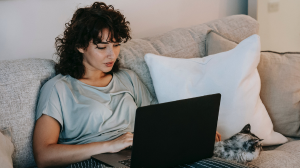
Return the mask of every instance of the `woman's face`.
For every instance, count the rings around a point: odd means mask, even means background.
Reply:
[[[85,67],[89,70],[96,71],[108,72],[112,70],[114,64],[119,54],[120,50],[120,43],[113,43],[105,40],[109,39],[109,33],[108,29],[103,29],[102,32],[102,43],[95,45],[92,40],[89,43],[89,45],[86,50],[81,49],[77,49],[79,50],[79,52],[83,53],[83,63]],[[101,35],[100,31],[99,36]]]

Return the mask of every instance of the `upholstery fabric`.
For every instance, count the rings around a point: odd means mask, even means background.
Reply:
[[[247,15],[235,15],[227,17],[217,20],[207,23],[206,24],[210,29],[221,34],[225,37],[234,41],[238,43],[250,36],[254,34],[258,34],[259,25],[257,21],[251,17]]]
[[[205,56],[216,54],[218,53],[227,51],[232,49],[236,47],[238,43],[229,39],[228,39],[222,35],[214,31],[209,31],[206,37],[206,43]]]
[[[13,168],[12,156],[14,149],[14,147],[11,141],[11,130],[9,128],[0,129],[0,166],[2,167],[9,168]]]
[[[262,51],[260,61],[257,68],[261,79],[261,90],[260,95],[262,100],[270,116],[274,126],[274,130],[286,136],[300,137],[300,74],[298,73],[300,70],[300,52],[294,52],[280,53],[269,51]],[[206,55],[209,55],[227,51],[233,49],[237,44],[237,43],[215,32],[212,31],[208,33],[206,40]]]
[[[261,168],[284,168],[282,167],[291,168],[299,168],[300,162],[300,141],[298,140],[299,141],[295,141],[287,143],[271,151],[262,151],[259,157],[255,160],[251,162],[249,162],[253,165],[259,166]]]
[[[275,130],[287,136],[300,137],[300,73],[300,53],[283,53],[265,52],[261,52],[261,58],[260,62],[258,66],[258,70],[261,77],[262,86],[260,95],[262,100],[264,103],[274,125],[274,130]]]
[[[54,76],[54,61],[43,59],[22,59],[20,60],[5,60],[0,62],[0,111],[0,128],[9,127],[12,129],[12,141],[15,147],[15,150],[13,154],[13,163],[15,168],[19,168],[35,166],[32,149],[32,138],[35,119],[35,110],[39,91],[41,86],[50,78]]]
[[[254,34],[258,34],[258,22],[254,19],[249,16],[245,15],[234,15],[228,17],[197,25],[186,28],[179,28],[157,36],[147,38],[137,39],[133,39],[126,43],[122,45],[119,57],[121,66],[128,69],[135,71],[141,80],[146,86],[152,95],[156,95],[150,75],[146,64],[144,60],[144,55],[147,53],[151,53],[159,55],[163,55],[168,57],[179,58],[197,58],[205,56],[205,38],[208,31],[213,30],[223,35],[228,38],[234,39],[234,41],[239,42],[248,37]]]
[[[260,58],[260,39],[258,35],[252,35],[244,40],[236,47],[232,50],[202,58],[195,58],[187,59],[166,57],[153,54],[146,54],[145,59],[148,66],[159,103],[163,103],[173,101],[206,95],[221,93],[221,102],[217,130],[222,135],[222,139],[227,139],[242,129],[246,124],[251,123],[251,131],[263,140],[262,142],[265,146],[285,143],[288,140],[282,135],[273,131],[273,126],[270,118],[259,96],[260,90],[260,79],[257,68]]]

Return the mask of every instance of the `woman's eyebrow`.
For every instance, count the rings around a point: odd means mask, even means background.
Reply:
[[[101,43],[97,43],[100,44],[109,44],[109,42],[99,42]]]
[[[103,44],[116,43],[121,43],[119,42],[111,42],[107,41],[109,42],[100,42],[96,44]]]

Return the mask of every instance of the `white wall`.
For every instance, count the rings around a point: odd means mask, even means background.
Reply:
[[[64,24],[70,20],[77,7],[83,7],[91,4],[95,1],[89,0],[0,0],[0,60],[28,58],[41,58],[54,59],[54,40],[56,36],[63,33],[64,29]],[[179,27],[187,27],[203,23],[231,15],[238,14],[247,14],[247,10],[248,0],[103,0],[104,3],[110,4],[121,11],[131,23],[132,35],[133,38],[140,38],[160,34]]]
[[[270,50],[279,52],[283,52],[296,51],[300,52],[300,9],[299,11],[300,5],[300,0],[258,0],[257,7],[257,19],[260,25],[259,32],[261,39],[262,50]],[[269,3],[273,3],[278,3],[278,10],[269,11],[268,8]]]

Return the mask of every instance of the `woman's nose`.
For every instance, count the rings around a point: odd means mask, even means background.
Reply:
[[[108,48],[107,57],[110,58],[114,58],[115,55],[113,49],[111,47],[109,50]]]

